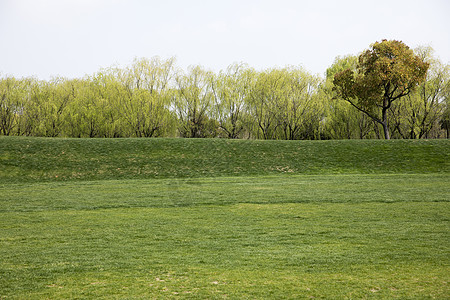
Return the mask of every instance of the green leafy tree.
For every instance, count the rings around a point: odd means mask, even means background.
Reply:
[[[55,78],[49,81],[40,81],[35,87],[32,97],[33,107],[31,108],[38,120],[35,124],[36,129],[34,131],[34,135],[49,137],[55,137],[64,135],[65,115],[67,113],[66,109],[74,99],[75,95],[75,88],[72,81],[70,81],[64,78]]]
[[[309,74],[301,68],[287,67],[282,69],[271,69],[258,73],[252,87],[248,103],[250,109],[250,113],[254,121],[256,132],[255,137],[267,139],[313,139],[320,138],[320,124],[324,116],[324,107],[318,96],[318,91],[320,79]]]
[[[323,105],[320,102],[317,96],[320,79],[312,75],[300,68],[294,68],[285,68],[281,70],[284,74],[285,78],[283,85],[279,88],[282,90],[282,96],[276,104],[278,108],[278,122],[284,138],[288,140],[303,139],[316,139],[319,135],[319,123],[324,115]]]
[[[247,124],[247,119],[248,113],[247,102],[252,84],[255,77],[255,71],[242,64],[234,64],[229,66],[225,72],[221,72],[213,78],[212,87],[214,98],[214,115],[219,123],[220,128],[228,138],[235,139],[241,137],[246,130],[248,131]]]
[[[406,133],[409,138],[428,138],[434,132],[438,131],[439,121],[442,115],[444,107],[442,104],[448,93],[450,82],[450,65],[445,65],[433,56],[433,49],[430,47],[421,47],[416,50],[417,55],[430,64],[425,81],[419,85],[418,89],[406,97],[406,101],[402,101],[406,108],[407,114],[405,120],[405,126],[408,130]]]
[[[217,133],[218,122],[211,118],[213,101],[214,97],[212,89],[213,73],[205,70],[201,66],[189,67],[188,73],[179,72],[176,77],[176,81],[177,87],[176,91],[173,95],[175,107],[179,122],[179,132],[182,137],[196,138],[215,137]]]
[[[24,100],[26,96],[27,92],[25,81],[16,79],[13,77],[0,78],[0,134],[7,135],[13,135],[17,129],[19,122],[20,115],[24,114],[23,113],[24,107]]]
[[[400,41],[392,40],[391,41],[383,40],[372,45],[370,49],[365,51],[359,56],[356,72],[349,69],[342,71],[334,76],[334,89],[337,93],[339,97],[347,101],[354,107],[367,115],[382,126],[385,138],[390,139],[389,125],[388,120],[388,111],[391,107],[393,102],[410,94],[418,85],[424,81],[429,65],[413,52],[410,48]]]
[[[169,110],[170,102],[170,85],[173,75],[173,71],[174,59],[162,60],[158,57],[155,57],[150,60],[144,58],[135,60],[131,67],[123,70],[116,70],[116,73],[126,92],[121,91],[120,104],[120,111],[123,117],[132,129],[134,135],[138,137],[152,137],[161,136],[170,131],[173,123],[173,116]]]
[[[41,88],[44,82],[33,78],[31,79],[27,79],[27,93],[23,103],[23,109],[20,120],[20,129],[18,134],[23,135],[30,136],[34,136],[39,135],[38,132],[40,125],[41,119],[41,115],[40,103],[42,99],[41,94],[42,91]]]
[[[334,63],[326,70],[326,79],[320,87],[321,97],[324,98],[326,109],[326,114],[324,134],[326,138],[337,139],[350,139],[357,138],[361,139],[373,137],[376,133],[377,125],[372,119],[362,112],[354,109],[351,104],[345,101],[340,101],[333,90],[333,80],[335,75],[345,70],[349,69],[355,72],[357,68],[358,57],[353,55],[348,55],[346,56],[340,56],[336,57]]]
[[[327,80],[332,82],[334,78],[335,75],[339,73],[348,69],[353,70],[351,71],[356,71],[358,59],[358,57],[354,55],[347,55],[343,56],[337,56],[334,61],[332,65],[326,70],[325,75]]]
[[[250,113],[256,126],[256,137],[266,139],[275,139],[277,136],[277,131],[280,124],[278,118],[279,110],[277,104],[282,101],[283,96],[283,87],[287,86],[286,77],[282,70],[276,69],[271,69],[257,73],[250,95],[249,100]]]
[[[88,80],[80,81],[77,87],[77,93],[75,99],[66,110],[69,124],[68,133],[70,136],[77,137],[109,137],[107,128],[109,124],[108,118],[110,109],[108,101],[104,94],[106,87],[99,82],[100,78],[98,77],[93,77]]]

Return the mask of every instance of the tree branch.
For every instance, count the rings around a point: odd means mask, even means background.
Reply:
[[[381,120],[375,116],[374,117],[371,113],[364,109],[358,106],[354,103],[348,98],[343,99],[345,100],[351,104],[354,107],[360,111],[364,113],[368,116],[373,120],[379,123],[379,124],[383,124]]]

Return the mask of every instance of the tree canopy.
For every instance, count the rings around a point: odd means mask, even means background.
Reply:
[[[429,64],[422,59],[417,55],[406,45],[403,42],[394,40],[382,40],[384,41],[374,43],[369,50],[365,51],[359,56],[356,71],[349,69],[340,72],[334,76],[334,83],[337,94],[357,109],[363,112],[383,126],[384,135],[386,139],[390,138],[388,123],[388,111],[391,107],[393,102],[408,95],[420,84],[425,80]]]

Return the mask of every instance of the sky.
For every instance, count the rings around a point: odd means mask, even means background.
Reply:
[[[136,0],[0,0],[0,76],[33,77],[45,80],[55,77],[80,78],[111,66],[129,66],[135,58],[160,56],[164,60],[175,56],[178,66],[186,70],[190,65],[200,65],[215,72],[225,69],[231,64],[243,62],[258,70],[290,65],[301,66],[310,72],[322,76],[337,56],[352,54],[356,55],[382,39],[394,39],[402,41],[412,48],[419,46],[432,46],[436,55],[445,63],[450,63],[450,1],[446,0],[296,0]]]

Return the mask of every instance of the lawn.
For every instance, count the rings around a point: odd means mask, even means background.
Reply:
[[[301,298],[358,299],[413,299],[448,299],[450,295],[448,284],[450,278],[449,223],[450,178],[447,141],[350,141],[308,142],[185,140],[81,140],[14,138],[0,138],[0,166],[16,172],[0,177],[0,299],[62,299],[71,298],[137,299],[192,298],[215,299],[297,299]],[[236,156],[217,158],[218,163],[241,167],[235,175],[223,166],[213,166],[214,148],[217,155],[237,151]],[[135,158],[148,170],[159,165],[160,174],[137,172]],[[340,159],[336,153],[348,153],[356,159],[353,168],[347,156]],[[303,148],[305,152],[294,155],[288,151]],[[63,152],[71,155],[62,160],[56,155]],[[275,169],[276,165],[287,167],[292,171]],[[374,159],[381,153],[385,153],[387,158]],[[177,177],[169,171],[178,167]],[[78,176],[71,175],[78,164]],[[123,171],[108,173],[116,167]],[[179,150],[184,143],[189,150]]]
[[[183,178],[235,176],[255,176],[289,174],[349,174],[448,173],[450,169],[450,140],[356,140],[334,141],[275,141],[208,139],[59,139],[16,137],[0,137],[0,182],[15,182],[83,180],[126,179]]]

